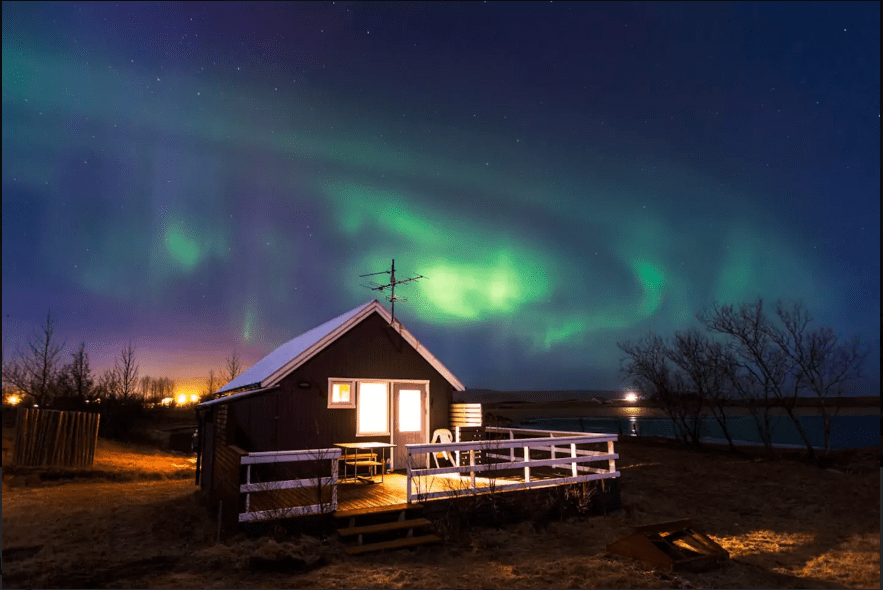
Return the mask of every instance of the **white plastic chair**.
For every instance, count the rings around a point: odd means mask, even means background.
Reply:
[[[444,444],[453,442],[453,436],[450,430],[442,428],[443,429],[436,429],[433,434],[431,444]],[[440,455],[454,466],[454,461],[452,457],[452,454],[447,451],[432,452],[432,456],[437,468],[439,468],[438,458]]]

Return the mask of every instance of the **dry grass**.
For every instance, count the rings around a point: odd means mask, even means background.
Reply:
[[[14,429],[3,427],[3,457],[4,473],[3,482],[4,490],[8,487],[30,486],[73,479],[103,479],[117,481],[149,481],[169,479],[192,479],[195,475],[195,455],[188,455],[166,452],[150,446],[125,443],[98,438],[92,469],[21,468],[11,465],[12,450],[14,438]]]
[[[335,542],[308,538],[248,539],[240,537],[214,546],[214,527],[190,480],[125,483],[77,482],[59,486],[4,489],[3,508],[4,586],[53,587],[233,587],[374,588],[435,587],[536,588],[540,587],[675,588],[839,587],[862,588],[880,587],[878,450],[855,454],[835,471],[787,460],[769,462],[750,455],[690,451],[675,445],[627,441],[618,444],[625,511],[585,520],[522,523],[498,529],[474,529],[440,546],[352,558],[345,557]],[[606,554],[606,544],[629,533],[633,526],[677,518],[691,518],[731,553],[731,563],[718,571],[675,574],[656,571],[640,562]],[[119,447],[119,465],[149,465],[157,455],[126,459],[130,449]],[[40,547],[32,557],[10,553],[11,548]]]

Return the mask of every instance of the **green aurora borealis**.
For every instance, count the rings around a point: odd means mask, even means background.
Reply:
[[[693,97],[689,91],[650,100],[638,116],[633,96],[620,111],[600,99],[571,104],[552,75],[534,97],[527,82],[501,73],[500,90],[480,83],[457,104],[458,88],[480,78],[453,49],[431,75],[396,78],[407,67],[391,65],[394,48],[368,46],[351,30],[331,27],[339,37],[335,52],[293,35],[275,44],[276,32],[250,33],[270,25],[270,8],[258,9],[224,29],[198,9],[169,7],[170,16],[86,4],[91,24],[78,34],[76,11],[51,4],[39,10],[3,4],[3,331],[14,341],[26,336],[51,305],[69,342],[84,340],[98,365],[117,352],[119,343],[133,337],[142,351],[143,372],[185,378],[218,367],[235,346],[250,364],[280,343],[375,296],[357,275],[386,269],[395,257],[399,278],[420,274],[428,278],[402,286],[396,314],[425,345],[471,388],[618,388],[618,342],[654,330],[670,331],[691,325],[693,314],[712,301],[736,302],[753,297],[801,297],[819,320],[879,344],[879,82],[868,134],[877,147],[831,155],[823,140],[846,122],[800,130],[816,106],[801,100],[799,83],[774,107],[787,110],[789,119],[769,124],[766,112],[720,123],[712,112],[739,110],[757,88],[721,83],[734,106]],[[345,68],[345,51],[368,56],[376,50],[377,83],[369,87]],[[337,7],[312,5],[313,17],[335,23]],[[826,118],[835,119],[850,103],[831,94]],[[507,104],[497,99],[505,91],[521,97]],[[41,29],[57,10],[60,26]],[[400,58],[412,69],[423,54]],[[98,25],[105,11],[116,28]]]

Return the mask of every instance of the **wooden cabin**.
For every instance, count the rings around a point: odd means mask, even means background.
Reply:
[[[199,421],[197,482],[214,498],[237,498],[240,491],[240,453],[271,452],[327,448],[339,443],[366,441],[394,443],[390,456],[392,470],[405,468],[405,444],[428,444],[435,429],[448,428],[453,392],[465,390],[463,384],[376,300],[372,300],[286,342],[219,390],[220,397],[197,405]]]

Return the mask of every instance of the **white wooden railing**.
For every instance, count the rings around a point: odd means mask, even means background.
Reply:
[[[594,441],[599,443],[606,442],[608,454],[615,454],[614,443],[618,439],[618,435],[598,433],[516,428],[498,427],[486,427],[486,432],[493,434],[501,434],[511,440],[519,440],[525,438],[546,437],[550,438],[579,437],[589,436],[594,437]],[[596,456],[598,452],[582,449],[573,449],[566,446],[562,448],[558,441],[548,446],[538,447],[531,447],[537,450],[549,452],[552,459],[557,458],[559,452],[566,456],[575,450],[576,454],[582,456]],[[611,459],[607,471],[600,469],[579,464],[575,464],[576,471],[591,473],[606,473],[615,470],[615,459]],[[500,459],[507,459],[511,462],[515,461],[514,449],[510,449],[508,456],[488,452],[488,456]]]
[[[246,465],[246,482],[240,485],[240,494],[246,494],[245,505],[245,512],[239,514],[239,522],[272,519],[293,516],[331,512],[337,509],[338,501],[338,464],[341,454],[341,449],[337,448],[249,453],[240,458],[241,465]],[[251,511],[251,493],[298,488],[311,488],[315,491],[318,486],[331,486],[331,503],[320,503],[308,505],[289,506],[260,511]],[[251,466],[257,464],[311,461],[327,461],[331,462],[329,477],[320,476],[302,479],[261,482],[251,482]]]
[[[579,483],[592,480],[619,477],[615,462],[618,457],[614,450],[614,442],[619,439],[617,435],[487,427],[488,432],[507,433],[510,438],[439,444],[405,444],[407,455],[407,503],[437,498],[496,491],[523,489]],[[431,464],[416,457],[444,451],[459,456],[467,453],[470,465],[432,468],[414,467],[419,464]],[[566,468],[569,474],[553,477],[531,478],[531,469],[538,467]],[[510,478],[499,479],[499,471],[523,469],[523,478],[514,480]],[[576,445],[606,443],[606,451],[582,449]],[[487,458],[492,458],[499,461],[476,465],[476,454],[479,450]],[[461,478],[439,477],[450,474],[470,474],[466,483]],[[533,458],[530,451],[541,451],[549,454],[549,458]],[[607,468],[590,467],[584,464],[607,461]],[[435,486],[445,487],[445,490],[431,491]],[[525,435],[531,438],[516,438],[516,435]],[[487,476],[479,481],[481,475]]]

